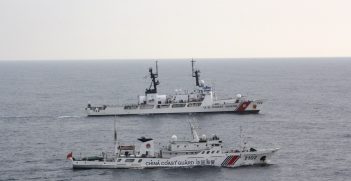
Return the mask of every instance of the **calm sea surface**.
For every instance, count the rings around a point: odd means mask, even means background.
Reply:
[[[71,151],[75,154],[95,154],[113,150],[113,117],[85,117],[84,108],[89,101],[93,104],[119,104],[137,101],[137,94],[142,95],[151,82],[143,77],[148,73],[148,66],[154,66],[153,60],[117,61],[64,61],[0,62],[0,180],[29,180],[34,179],[65,180],[220,180],[351,180],[351,59],[257,59],[235,60],[205,60],[197,62],[197,67],[202,70],[201,78],[215,87],[218,97],[232,97],[239,93],[257,99],[261,98],[266,99],[262,113],[255,115],[217,114],[207,115],[195,115],[201,127],[200,134],[216,134],[223,139],[227,147],[236,147],[239,142],[239,129],[241,125],[249,144],[259,147],[280,147],[281,149],[273,158],[271,165],[265,166],[244,167],[234,169],[218,168],[166,169],[122,170],[73,170],[70,162],[65,159],[67,153]],[[180,138],[191,138],[187,115],[164,115],[159,116],[140,117],[136,116],[118,118],[118,137],[123,143],[131,142],[137,144],[136,138],[143,136],[150,137],[165,145],[174,133]],[[160,93],[171,93],[176,89],[192,89],[195,83],[191,75],[190,60],[160,60],[159,65]]]

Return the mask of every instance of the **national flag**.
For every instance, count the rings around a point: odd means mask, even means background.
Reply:
[[[67,159],[69,160],[73,160],[73,153],[71,152],[67,154]]]

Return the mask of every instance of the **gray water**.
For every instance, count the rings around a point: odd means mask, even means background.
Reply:
[[[113,150],[113,117],[85,117],[84,108],[88,102],[106,104],[119,104],[136,101],[136,96],[143,93],[150,81],[143,78],[147,73],[148,66],[153,66],[153,60],[115,61],[60,61],[0,62],[0,180],[29,180],[33,179],[66,180],[226,180],[351,180],[351,134],[350,130],[351,106],[351,58],[331,59],[278,59],[208,60],[198,61],[196,66],[202,70],[201,78],[214,85],[218,97],[231,97],[239,93],[254,98],[266,98],[262,112],[256,115],[214,114],[196,115],[201,127],[200,133],[209,135],[215,133],[224,140],[226,147],[236,147],[239,142],[239,129],[241,125],[249,144],[259,147],[278,147],[282,149],[274,156],[271,165],[234,168],[153,169],[135,170],[72,170],[70,161],[65,160],[67,153],[71,151],[75,154],[95,154]],[[164,115],[144,117],[135,116],[118,118],[118,139],[124,142],[138,143],[136,139],[141,136],[151,137],[165,145],[173,134],[187,138],[191,137],[186,115]],[[171,93],[175,89],[183,88],[191,89],[194,85],[189,60],[160,60],[159,65],[160,93]]]

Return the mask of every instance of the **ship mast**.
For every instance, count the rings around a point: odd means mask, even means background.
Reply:
[[[114,139],[115,153],[116,157],[117,156],[118,150],[117,135],[116,121],[116,117],[115,115],[114,126]]]
[[[157,93],[157,84],[158,86],[160,82],[159,81],[158,79],[157,81],[158,75],[158,61],[154,62],[156,63],[156,73],[153,73],[152,67],[149,68],[150,77],[152,81],[149,88],[147,90],[146,88],[145,94],[156,93]]]
[[[200,70],[196,69],[194,69],[195,60],[194,62],[193,58],[191,62],[192,64],[192,77],[195,77],[196,81],[196,86],[200,86],[199,82],[200,74]]]
[[[199,137],[197,131],[196,132],[197,127],[195,127],[191,120],[189,120],[190,128],[191,128],[191,132],[193,137],[193,141],[196,142],[200,141],[199,140]],[[195,122],[194,118],[193,121]]]

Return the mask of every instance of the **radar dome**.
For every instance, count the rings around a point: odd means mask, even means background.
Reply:
[[[203,139],[201,140],[206,140],[206,135],[204,133],[201,138]]]
[[[178,136],[174,135],[170,138],[172,138],[172,141],[177,141],[177,137]]]
[[[241,98],[243,96],[240,94],[235,95],[238,97],[236,98]]]

